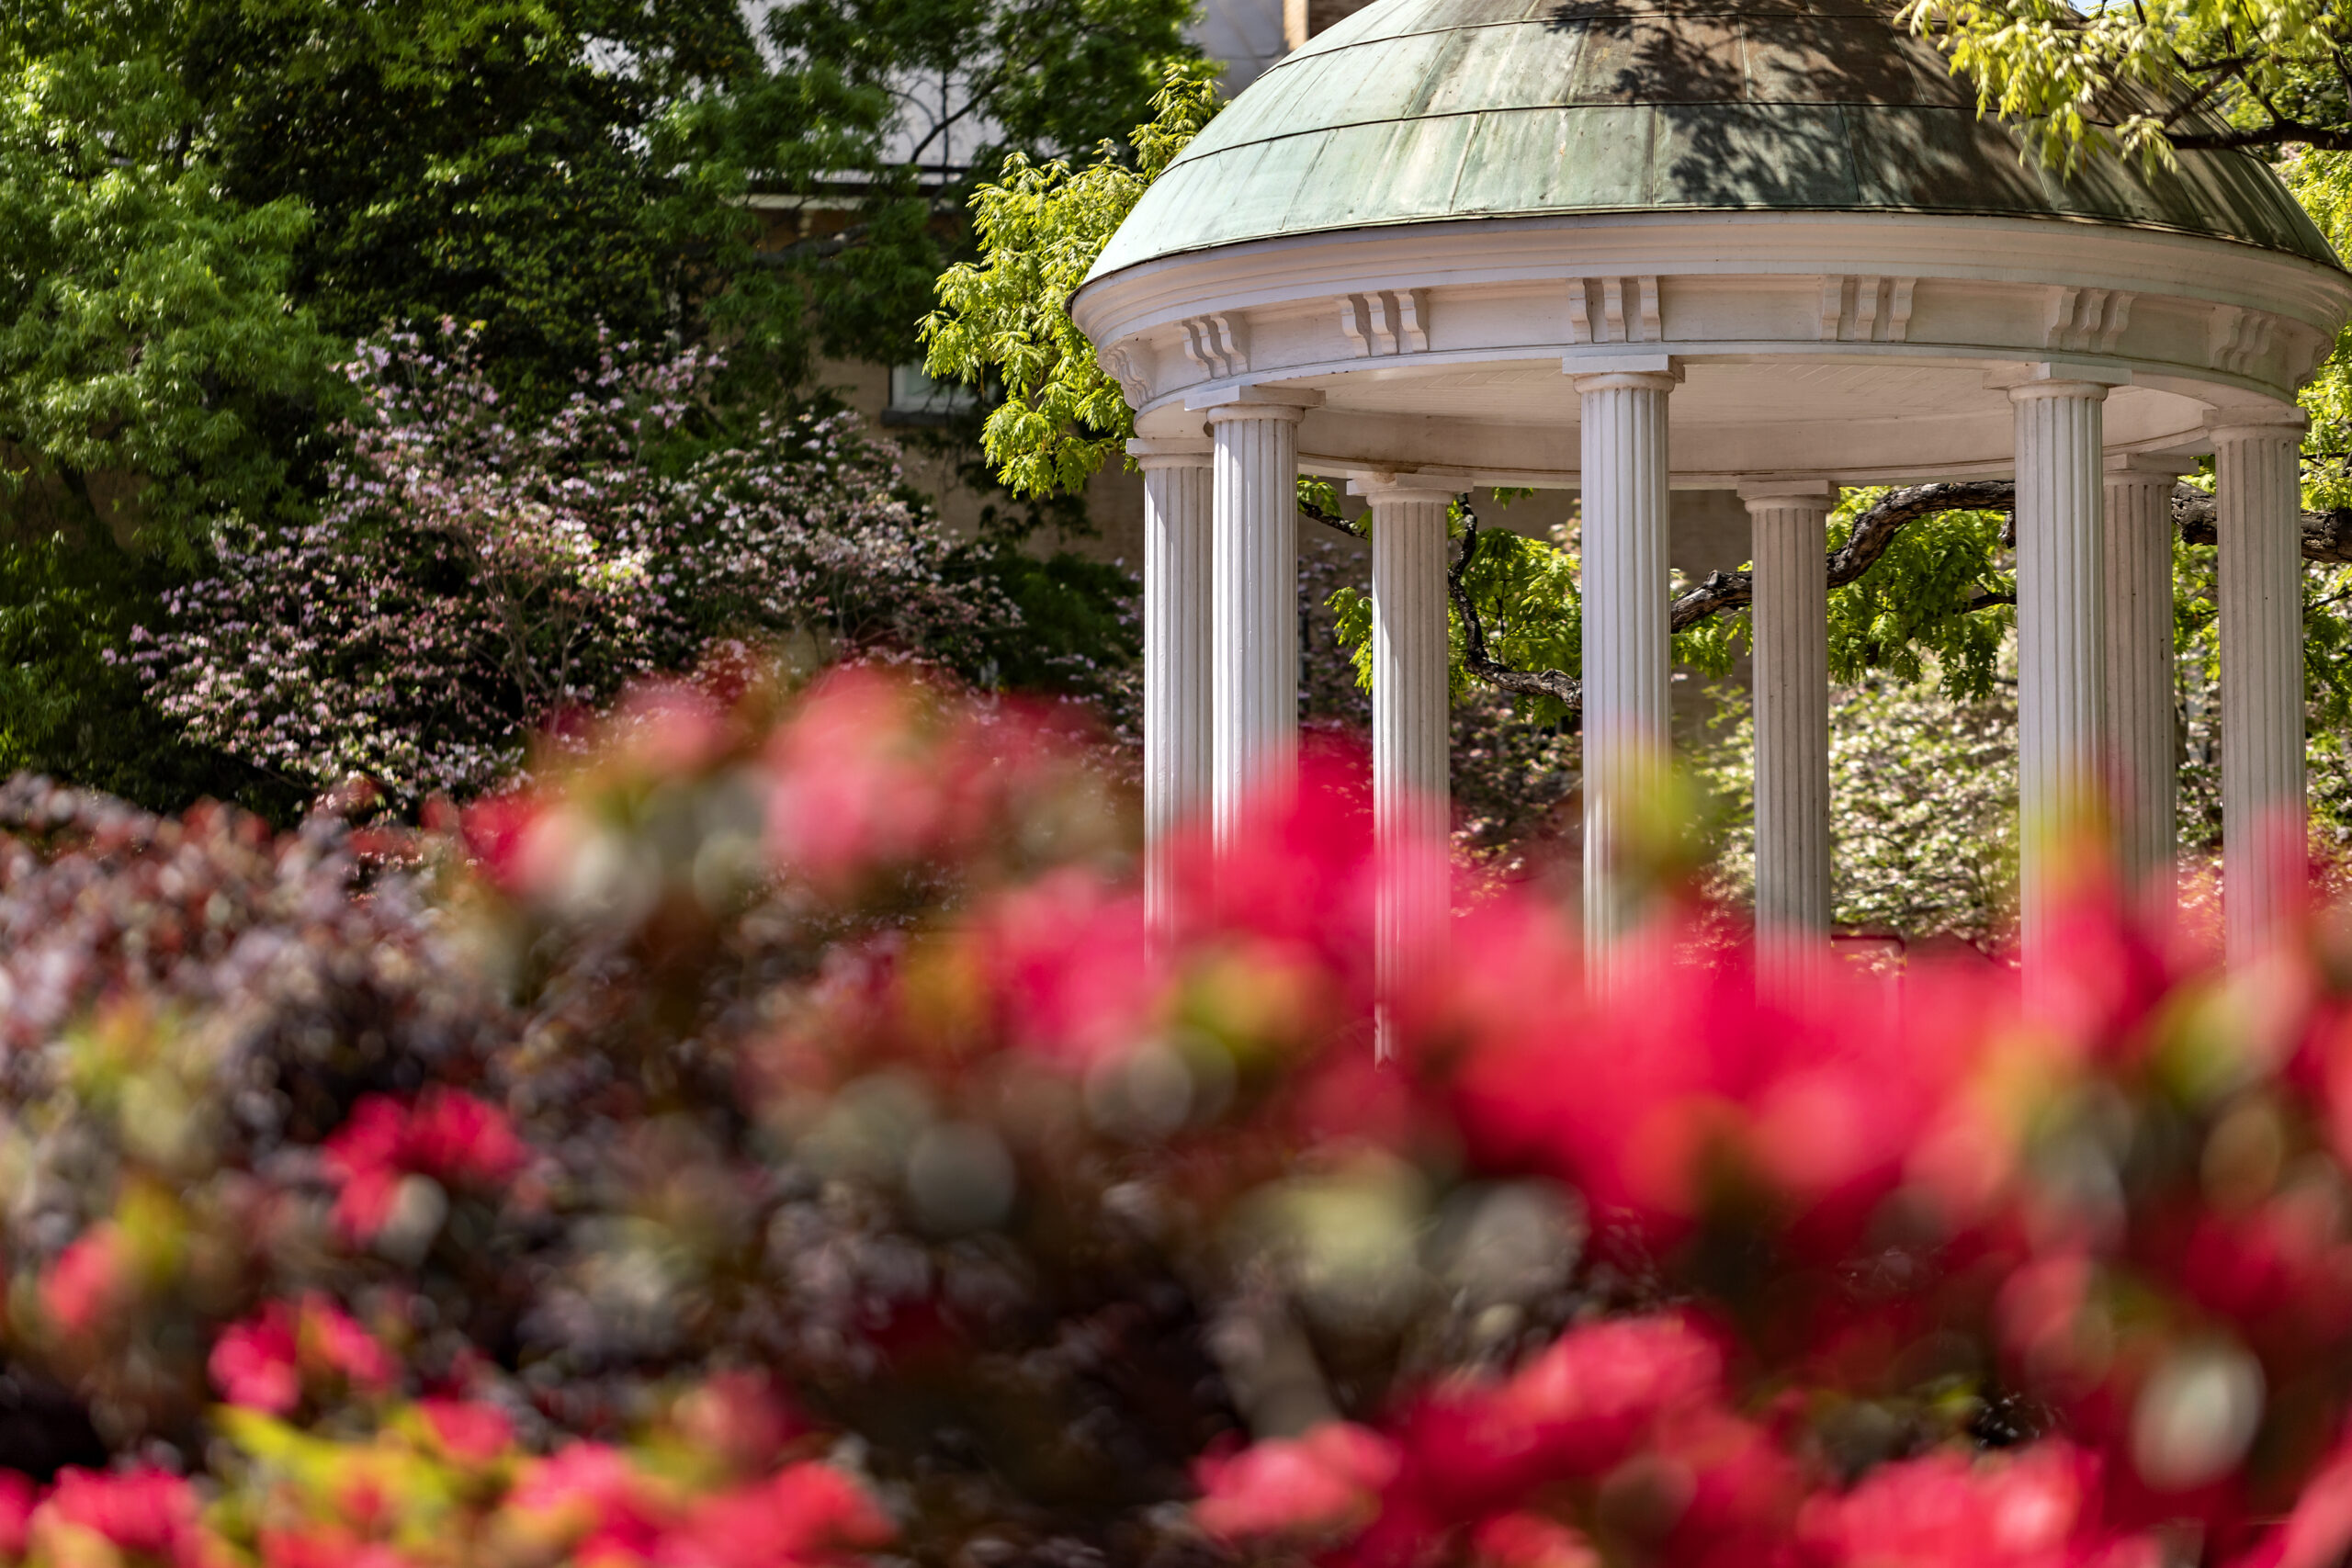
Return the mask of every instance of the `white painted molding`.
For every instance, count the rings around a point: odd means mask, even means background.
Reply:
[[[1212,379],[1226,379],[1248,373],[1251,367],[1249,356],[1249,329],[1246,316],[1239,311],[1219,310],[1182,321],[1186,355]]]
[[[1426,352],[1430,345],[1427,325],[1427,289],[1404,289],[1340,296],[1338,299],[1340,332],[1354,345],[1359,358]]]
[[[1822,277],[1816,342],[1904,343],[1907,338],[1918,278],[1912,276],[1892,277],[1831,275]]]
[[[2042,346],[2065,352],[2111,354],[2127,325],[2135,294],[2125,290],[2052,287],[2049,292]]]
[[[1573,344],[1648,343],[1663,339],[1658,277],[1652,274],[1631,277],[1570,278],[1567,285],[1570,338]]]
[[[2212,317],[2211,362],[2214,367],[2231,375],[2245,375],[2268,349],[2277,326],[2274,319],[2267,312],[2235,306],[2217,307]]]

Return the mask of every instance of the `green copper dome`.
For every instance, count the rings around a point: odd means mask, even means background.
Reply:
[[[1971,85],[1950,76],[1939,54],[1865,0],[1378,0],[1267,71],[1222,112],[1143,197],[1097,262],[1096,276],[1163,256],[1265,238],[1370,226],[1581,213],[1756,209],[1927,213],[2078,220],[2156,228],[2245,243],[2335,265],[2326,243],[2267,167],[2241,153],[2182,152],[2177,173],[2148,175],[2134,162],[2102,159],[2070,180],[2021,162],[2014,132],[1977,116]]]

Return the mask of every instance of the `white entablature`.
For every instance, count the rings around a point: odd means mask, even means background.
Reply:
[[[1799,474],[1854,484],[2007,473],[2012,436],[2006,387],[2040,363],[2062,359],[2109,386],[2106,440],[2117,452],[2196,451],[2214,413],[2278,407],[2331,347],[2343,275],[2301,258],[2195,236],[2025,220],[1756,213],[1532,220],[1434,225],[1272,240],[1142,265],[1089,286],[1075,312],[1152,438],[1200,433],[1203,410],[1241,384],[1320,395],[1300,423],[1300,461],[1308,471],[1351,478],[1405,469],[1470,484],[1576,485],[1577,400],[1563,372],[1641,351],[1668,354],[1679,372],[1674,483],[1702,488]]]

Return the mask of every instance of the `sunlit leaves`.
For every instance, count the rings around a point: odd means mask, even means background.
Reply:
[[[1003,392],[983,432],[983,447],[1005,484],[1018,495],[1039,497],[1074,491],[1117,452],[1133,431],[1133,412],[1069,314],[1069,300],[1141,193],[1216,111],[1215,68],[1204,62],[1171,62],[1154,103],[1155,119],[1131,134],[1132,163],[1105,142],[1092,164],[1076,172],[1061,160],[1039,165],[1018,152],[1007,158],[1000,181],[980,186],[971,203],[981,259],[950,268],[937,282],[939,307],[922,324],[932,376],[975,384],[989,381]]]
[[[2014,598],[2014,574],[2003,563],[2003,515],[1997,513],[1955,512],[1923,517],[1902,529],[1869,571],[1829,595],[1829,658],[1833,677],[1848,681],[1882,670],[1906,682],[1919,681],[1933,664],[1946,691],[1955,697],[1981,698],[1989,692],[1997,651],[2015,613],[1998,601]],[[1853,517],[1881,497],[1883,490],[1847,491],[1830,525],[1832,548],[1841,542]]]
[[[2144,0],[2077,8],[2063,0],[1913,0],[1903,14],[1916,28],[1934,39],[1977,86],[1981,108],[2020,122],[2041,160],[2068,173],[2100,152],[2120,150],[2158,164],[2171,162],[2175,137],[2206,134],[2230,124],[2283,142],[2305,127],[2345,134],[2348,129],[2340,51],[2352,34],[2352,17],[2329,0]]]
[[[334,346],[288,299],[290,261],[307,229],[305,210],[291,200],[244,208],[222,196],[218,168],[187,155],[179,129],[192,107],[153,59],[113,59],[88,48],[36,55],[17,40],[0,53],[0,449],[11,502],[125,535],[140,532],[186,549],[209,516],[233,510],[265,514],[287,502],[287,474],[265,427],[277,412],[328,394]]]

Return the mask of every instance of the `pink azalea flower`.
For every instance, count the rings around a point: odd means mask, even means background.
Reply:
[[[0,1556],[20,1557],[27,1549],[30,1521],[36,1506],[37,1494],[34,1484],[28,1477],[12,1471],[0,1471]]]
[[[383,1346],[329,1297],[313,1292],[303,1298],[300,1325],[301,1360],[348,1381],[354,1387],[368,1393],[387,1392],[397,1380],[397,1366]]]
[[[293,1314],[283,1302],[267,1303],[257,1316],[227,1328],[215,1342],[208,1364],[214,1383],[230,1404],[279,1416],[291,1412],[300,1401],[301,1387]]]
[[[1543,1515],[1516,1512],[1487,1519],[1473,1531],[1472,1543],[1476,1560],[1481,1568],[1601,1568],[1600,1558],[1589,1540],[1577,1530]]]
[[[492,1405],[471,1400],[424,1399],[417,1405],[435,1440],[453,1458],[470,1464],[486,1463],[506,1454],[514,1440],[512,1424],[507,1416]]]
[[[527,1163],[528,1151],[503,1111],[471,1096],[434,1086],[409,1107],[380,1094],[362,1098],[344,1124],[323,1145],[328,1167],[342,1182],[335,1216],[345,1235],[359,1242],[373,1239],[389,1221],[401,1181],[409,1175],[422,1175],[448,1185],[490,1189],[512,1178]]]
[[[32,1529],[37,1537],[46,1527],[62,1525],[92,1533],[124,1553],[137,1554],[183,1568],[196,1568],[208,1558],[197,1496],[187,1479],[153,1468],[109,1473],[70,1468],[61,1471],[53,1491],[35,1512]]]
[[[120,1304],[128,1291],[127,1265],[119,1235],[111,1224],[104,1224],[77,1238],[51,1266],[40,1281],[41,1301],[50,1319],[71,1335],[87,1334]]]
[[[1400,1457],[1393,1445],[1367,1427],[1335,1422],[1317,1427],[1298,1438],[1263,1440],[1227,1459],[1202,1459],[1196,1472],[1204,1494],[1193,1508],[1195,1520],[1210,1534],[1229,1542],[1269,1537],[1330,1537],[1362,1526],[1376,1512],[1380,1492],[1396,1474]]]
[[[663,1545],[664,1568],[801,1568],[813,1563],[847,1563],[858,1553],[888,1544],[897,1529],[868,1493],[852,1477],[829,1464],[813,1462],[792,1465],[772,1478],[702,1501]]]

